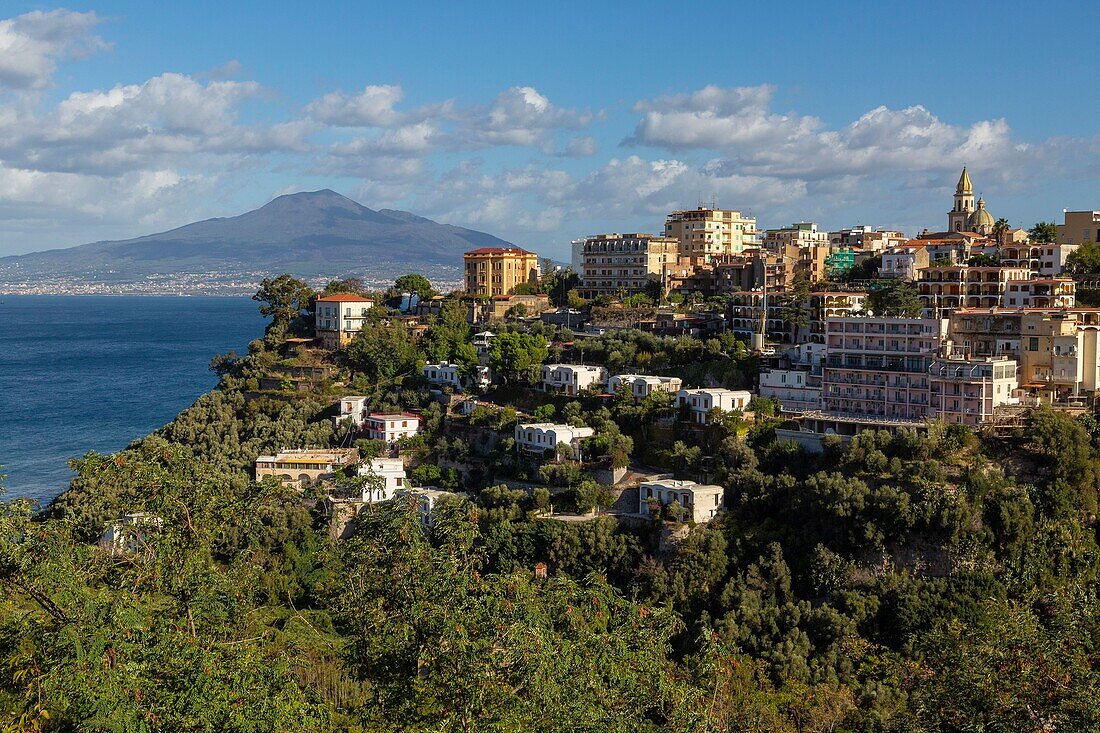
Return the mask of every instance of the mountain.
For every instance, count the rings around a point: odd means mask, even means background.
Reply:
[[[0,286],[37,281],[121,285],[205,274],[228,281],[286,272],[310,279],[354,275],[381,281],[412,270],[459,279],[463,251],[484,246],[514,246],[487,233],[439,223],[401,210],[373,210],[328,189],[281,196],[255,210],[233,217],[204,220],[164,232],[127,240],[99,242],[68,248],[0,258]]]

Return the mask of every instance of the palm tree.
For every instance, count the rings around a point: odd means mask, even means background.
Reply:
[[[1009,230],[1009,224],[1006,218],[998,218],[992,228],[992,233],[996,240],[999,246],[1003,246],[1004,242],[1004,236]]]

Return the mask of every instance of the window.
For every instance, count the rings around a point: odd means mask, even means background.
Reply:
[[[1036,337],[1030,337],[1028,344],[1028,351],[1039,351],[1039,346],[1038,342],[1040,340]]]

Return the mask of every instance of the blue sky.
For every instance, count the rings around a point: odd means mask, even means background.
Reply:
[[[1100,11],[1088,3],[781,3],[506,3],[245,3],[76,3],[61,7],[8,1],[0,6],[0,255],[138,235],[204,218],[240,213],[284,192],[330,187],[373,208],[400,208],[447,222],[482,229],[553,256],[564,257],[569,239],[600,231],[658,231],[666,211],[707,200],[753,213],[762,227],[812,219],[827,228],[864,223],[909,231],[942,228],[959,168],[965,163],[991,211],[1018,226],[1060,217],[1061,209],[1100,209],[1100,104],[1094,92],[1099,69],[1092,36]]]

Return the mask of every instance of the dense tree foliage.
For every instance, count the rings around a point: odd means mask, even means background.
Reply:
[[[634,730],[916,733],[947,731],[1092,731],[1100,728],[1097,502],[1100,489],[1100,424],[1095,417],[1036,408],[1023,428],[999,437],[977,436],[965,427],[933,425],[926,431],[867,431],[846,442],[831,436],[817,455],[776,439],[774,405],[757,398],[748,413],[714,413],[706,426],[687,421],[665,393],[548,397],[523,385],[542,361],[562,355],[568,336],[539,325],[505,325],[488,358],[509,379],[468,415],[449,414],[424,392],[418,366],[430,358],[475,365],[462,305],[455,299],[419,338],[388,312],[372,313],[370,326],[328,365],[376,410],[418,409],[426,430],[402,448],[412,482],[463,491],[440,501],[429,527],[405,500],[363,507],[347,539],[331,538],[332,504],[250,476],[256,456],[283,448],[351,444],[358,436],[332,422],[333,391],[261,391],[257,378],[294,362],[281,336],[253,342],[247,355],[216,358],[220,385],[161,429],[112,456],[89,454],[75,462],[72,487],[40,514],[24,500],[0,504],[0,727],[13,730],[325,731],[330,730]],[[572,353],[610,368],[676,374],[690,384],[749,385],[756,365],[736,340],[675,338],[625,331],[575,342]],[[627,467],[722,485],[727,510],[698,527],[673,507],[636,517],[637,496],[598,483],[599,470]],[[534,457],[517,450],[512,428],[526,418],[592,427],[580,460],[554,451]],[[95,544],[106,525],[133,511],[155,520],[126,527],[119,543]],[[358,440],[369,456],[385,446]],[[334,492],[355,481],[338,475]]]

